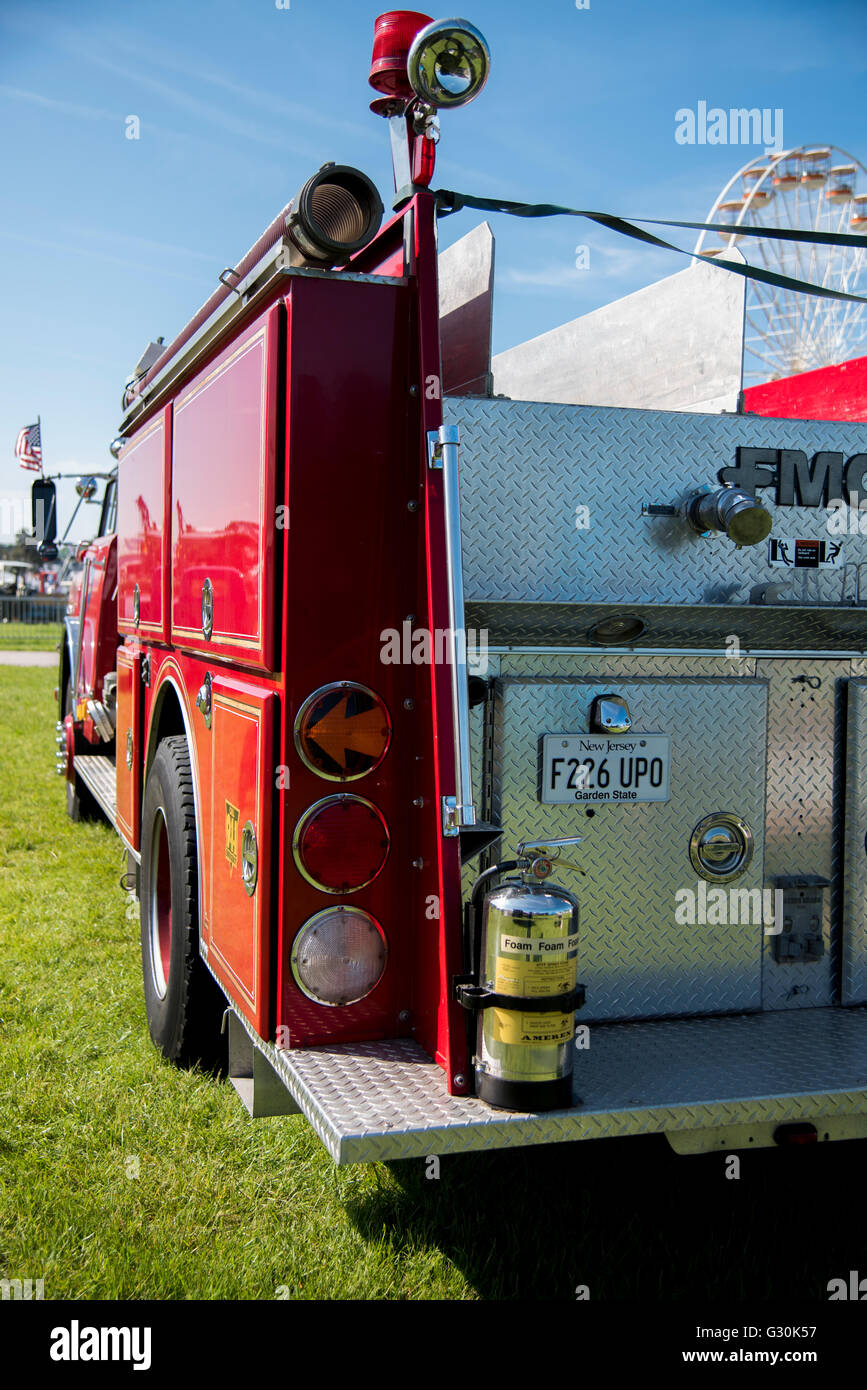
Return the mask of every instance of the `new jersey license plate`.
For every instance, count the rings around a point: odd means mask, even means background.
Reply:
[[[547,734],[542,737],[541,802],[551,804],[567,804],[577,802],[667,802],[670,795],[671,736],[663,734],[635,734],[614,738],[603,735],[575,734]]]

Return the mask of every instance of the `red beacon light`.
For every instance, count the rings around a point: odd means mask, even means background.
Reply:
[[[409,80],[407,64],[410,50],[417,34],[433,22],[431,18],[423,13],[411,11],[390,11],[379,16],[375,23],[374,42],[369,84],[384,95],[371,103],[371,109],[378,114],[387,115],[397,113],[413,100],[415,94]]]
[[[490,51],[482,33],[464,19],[431,20],[424,14],[408,11],[390,11],[376,18],[373,53],[369,83],[382,95],[371,103],[371,111],[390,120],[395,180],[399,203],[412,189],[429,186],[434,171],[436,143],[439,137],[438,110],[466,105],[478,95],[486,83],[490,68]]]
[[[374,44],[369,84],[385,96],[371,105],[378,114],[392,115],[396,106],[405,106],[416,98],[432,108],[450,108],[467,104],[478,95],[486,83],[490,68],[490,50],[482,34],[468,21],[461,19],[432,20],[420,12],[392,11],[379,16],[375,23]]]

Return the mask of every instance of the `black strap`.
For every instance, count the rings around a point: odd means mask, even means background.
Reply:
[[[585,987],[580,983],[571,991],[556,995],[529,997],[502,994],[472,982],[474,977],[462,976],[454,978],[455,998],[466,1009],[474,1011],[496,1008],[525,1013],[567,1013],[582,1008],[585,1001]]]
[[[867,304],[867,297],[827,288],[748,264],[697,255],[662,239],[623,218],[611,214],[575,209],[553,204],[530,204],[498,199],[491,199],[439,189],[435,194],[438,216],[443,217],[467,208],[531,218],[565,215],[584,218],[641,242],[719,267],[744,278],[819,297]],[[848,233],[804,232],[793,229],[748,227],[740,225],[669,221],[657,219],[641,218],[635,220],[661,226],[723,232],[731,234],[817,244],[867,248],[867,236]]]

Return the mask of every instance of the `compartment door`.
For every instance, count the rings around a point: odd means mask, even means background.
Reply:
[[[120,632],[162,642],[168,639],[169,551],[169,465],[171,446],[171,409],[167,406],[155,419],[134,436],[119,454],[118,479],[118,596],[117,625]]]
[[[554,877],[577,895],[580,905],[579,977],[588,992],[579,1021],[720,1013],[761,1009],[767,701],[767,682],[748,679],[615,679],[609,675],[595,680],[502,680],[499,730],[494,737],[495,759],[501,759],[500,799],[504,849],[521,841],[582,836],[578,859],[586,877],[564,870]],[[555,783],[559,794],[579,737],[590,734],[590,711],[595,699],[612,693],[624,700],[632,719],[631,733],[611,736],[601,756],[596,734],[578,757],[595,759],[584,790],[578,781],[570,803],[552,804],[543,800],[546,748],[549,783],[552,777],[552,742],[565,763],[557,766]],[[694,835],[724,814],[747,826],[753,849],[744,872],[719,884],[700,873],[690,854]],[[643,773],[637,794],[638,758],[661,760],[655,787]],[[717,834],[718,853],[725,862],[725,828]]]
[[[842,965],[842,1004],[867,1003],[867,681],[851,680],[848,685],[848,701],[843,888]]]
[[[277,696],[241,679],[215,675],[212,688],[212,757],[208,915],[208,963],[261,1035],[268,1036],[270,885],[272,858],[271,831],[273,736]]]
[[[276,510],[275,505],[277,366],[285,309],[277,304],[183,388],[174,407],[171,536],[172,554],[171,633],[174,644],[268,670],[273,669]]]
[[[117,652],[116,759],[117,827],[132,848],[138,851],[140,847],[142,693],[141,668],[141,654],[122,647]]]

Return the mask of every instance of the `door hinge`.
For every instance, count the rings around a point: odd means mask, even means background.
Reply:
[[[476,823],[476,813],[474,805],[470,804],[460,805],[455,796],[443,796],[442,801],[442,814],[443,836],[448,837],[458,837],[462,829],[468,829],[474,827]]]

